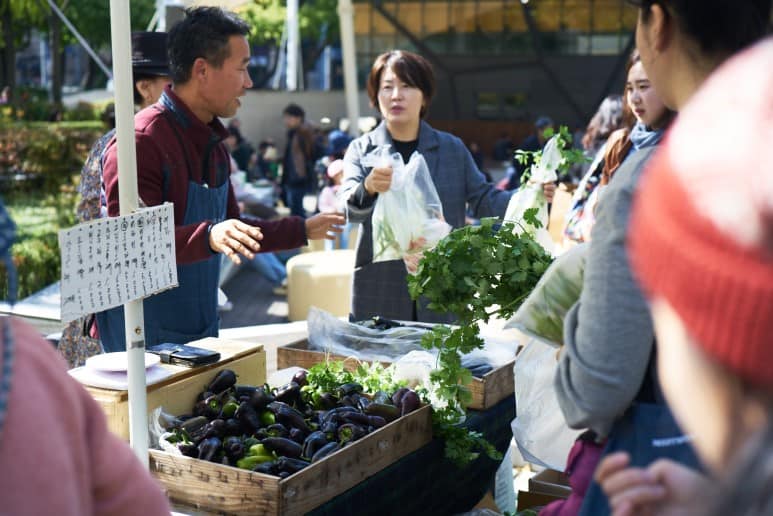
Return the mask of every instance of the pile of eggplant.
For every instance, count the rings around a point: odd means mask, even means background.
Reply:
[[[236,385],[236,373],[227,369],[219,372],[203,392],[199,394],[192,414],[180,416],[164,438],[178,447],[182,455],[285,478],[363,437],[392,421],[419,408],[420,400],[417,393],[407,388],[402,388],[391,394],[380,391],[372,394],[364,394],[362,385],[353,382],[341,385],[331,392],[326,392],[307,384],[306,371],[297,372],[288,384],[276,389],[265,386]]]

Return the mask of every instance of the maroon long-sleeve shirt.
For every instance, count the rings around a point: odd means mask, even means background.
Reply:
[[[241,215],[230,181],[230,160],[228,152],[222,140],[229,134],[217,117],[207,125],[198,119],[168,85],[159,102],[139,112],[135,117],[135,131],[139,196],[148,207],[168,202],[174,203],[175,230],[177,264],[186,264],[210,258],[212,254],[209,244],[208,228],[215,220],[183,225],[186,210],[190,167],[194,181],[216,187],[229,182],[226,219],[237,219],[262,229],[261,251],[271,251],[301,247],[306,244],[304,220],[298,217],[289,217],[273,221],[260,220]],[[119,210],[117,155],[116,141],[114,137],[106,149],[103,169],[109,216],[118,216]],[[178,129],[180,139],[176,136],[172,124]]]

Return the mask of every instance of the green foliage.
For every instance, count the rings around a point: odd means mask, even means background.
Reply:
[[[558,134],[558,145],[562,158],[561,162],[556,173],[560,180],[566,175],[571,167],[575,164],[591,161],[584,153],[583,150],[573,147],[573,137],[567,126],[560,126]],[[534,151],[515,150],[515,157],[519,164],[523,165],[532,164],[533,167],[539,164],[542,154],[542,150]],[[550,139],[556,134],[553,128],[550,127],[544,130],[543,134],[546,140]],[[531,167],[523,173],[521,181],[526,182],[531,175]]]
[[[377,362],[371,364],[365,363],[360,363],[354,371],[347,371],[343,361],[327,361],[313,366],[308,370],[307,379],[308,383],[324,392],[333,392],[338,386],[348,383],[355,382],[362,385],[365,392],[372,393],[379,391],[391,393],[404,386],[406,382],[394,380],[394,366],[385,367]]]
[[[63,11],[80,33],[84,35],[92,46],[97,49],[108,47],[111,42],[111,28],[109,6],[109,2],[102,0],[71,0],[67,2]],[[130,20],[131,30],[146,30],[149,23],[155,11],[155,0],[131,0],[130,7]],[[65,43],[76,43],[75,39],[69,31],[63,30]],[[64,2],[59,1],[60,7]]]
[[[436,435],[446,436],[446,457],[462,465],[477,457],[481,450],[493,458],[495,450],[479,436],[462,429],[458,425],[471,398],[467,385],[472,379],[469,371],[461,366],[461,355],[484,346],[479,334],[478,322],[488,322],[491,316],[510,317],[532,290],[552,260],[540,245],[525,233],[514,235],[514,223],[508,222],[498,225],[498,218],[482,219],[480,226],[467,226],[453,231],[433,249],[425,253],[415,276],[409,277],[408,283],[410,295],[414,299],[424,296],[430,301],[429,308],[442,313],[449,312],[458,317],[458,327],[453,329],[438,325],[421,340],[426,349],[438,349],[438,366],[430,375],[438,396],[447,406],[436,411],[433,417]],[[535,210],[526,210],[525,220],[538,226]]]
[[[101,124],[92,122],[67,122],[58,124],[38,123],[18,123],[0,126],[0,177],[6,205],[17,226],[17,240],[12,249],[12,255],[18,269],[19,283],[18,297],[23,298],[58,280],[60,276],[60,256],[57,237],[58,230],[75,225],[75,206],[78,200],[77,187],[80,169],[91,146],[103,131]],[[7,298],[6,275],[0,273],[0,298]]]
[[[339,25],[337,11],[337,0],[306,0],[299,9],[299,28],[302,39],[312,41],[322,47],[339,40]],[[281,41],[286,15],[286,0],[253,0],[253,2],[238,12],[252,27],[250,38],[251,44],[275,44]]]
[[[19,283],[18,297],[23,298],[58,280],[60,276],[60,261],[57,234],[58,227],[54,221],[58,218],[55,207],[46,204],[40,193],[18,193],[5,199],[6,205],[17,226],[17,238],[11,250],[14,262],[17,268]],[[7,277],[3,270],[0,274],[0,299],[7,299]]]

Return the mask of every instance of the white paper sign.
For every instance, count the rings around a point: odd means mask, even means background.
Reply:
[[[61,289],[61,320],[65,323],[84,315],[101,311],[177,286],[173,204],[166,203],[159,206],[142,209],[131,215],[100,219],[59,232],[62,270]]]

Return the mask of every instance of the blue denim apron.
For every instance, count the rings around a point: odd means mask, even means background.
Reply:
[[[217,337],[219,328],[219,317],[217,311],[217,292],[219,283],[221,255],[213,253],[210,258],[193,264],[177,265],[178,287],[149,297],[143,300],[146,346],[167,343],[183,344],[206,337]],[[206,183],[200,184],[195,181],[191,164],[186,162],[189,176],[186,211],[182,225],[189,225],[207,220],[215,224],[224,220],[226,213],[229,183],[227,179],[218,187],[210,188]],[[123,305],[97,314],[97,326],[105,352],[121,351],[126,350]],[[171,125],[187,158],[188,154],[174,121],[170,120]],[[207,178],[209,171],[209,152],[207,152],[202,167],[202,177]],[[214,147],[214,141],[208,147],[208,151]]]

